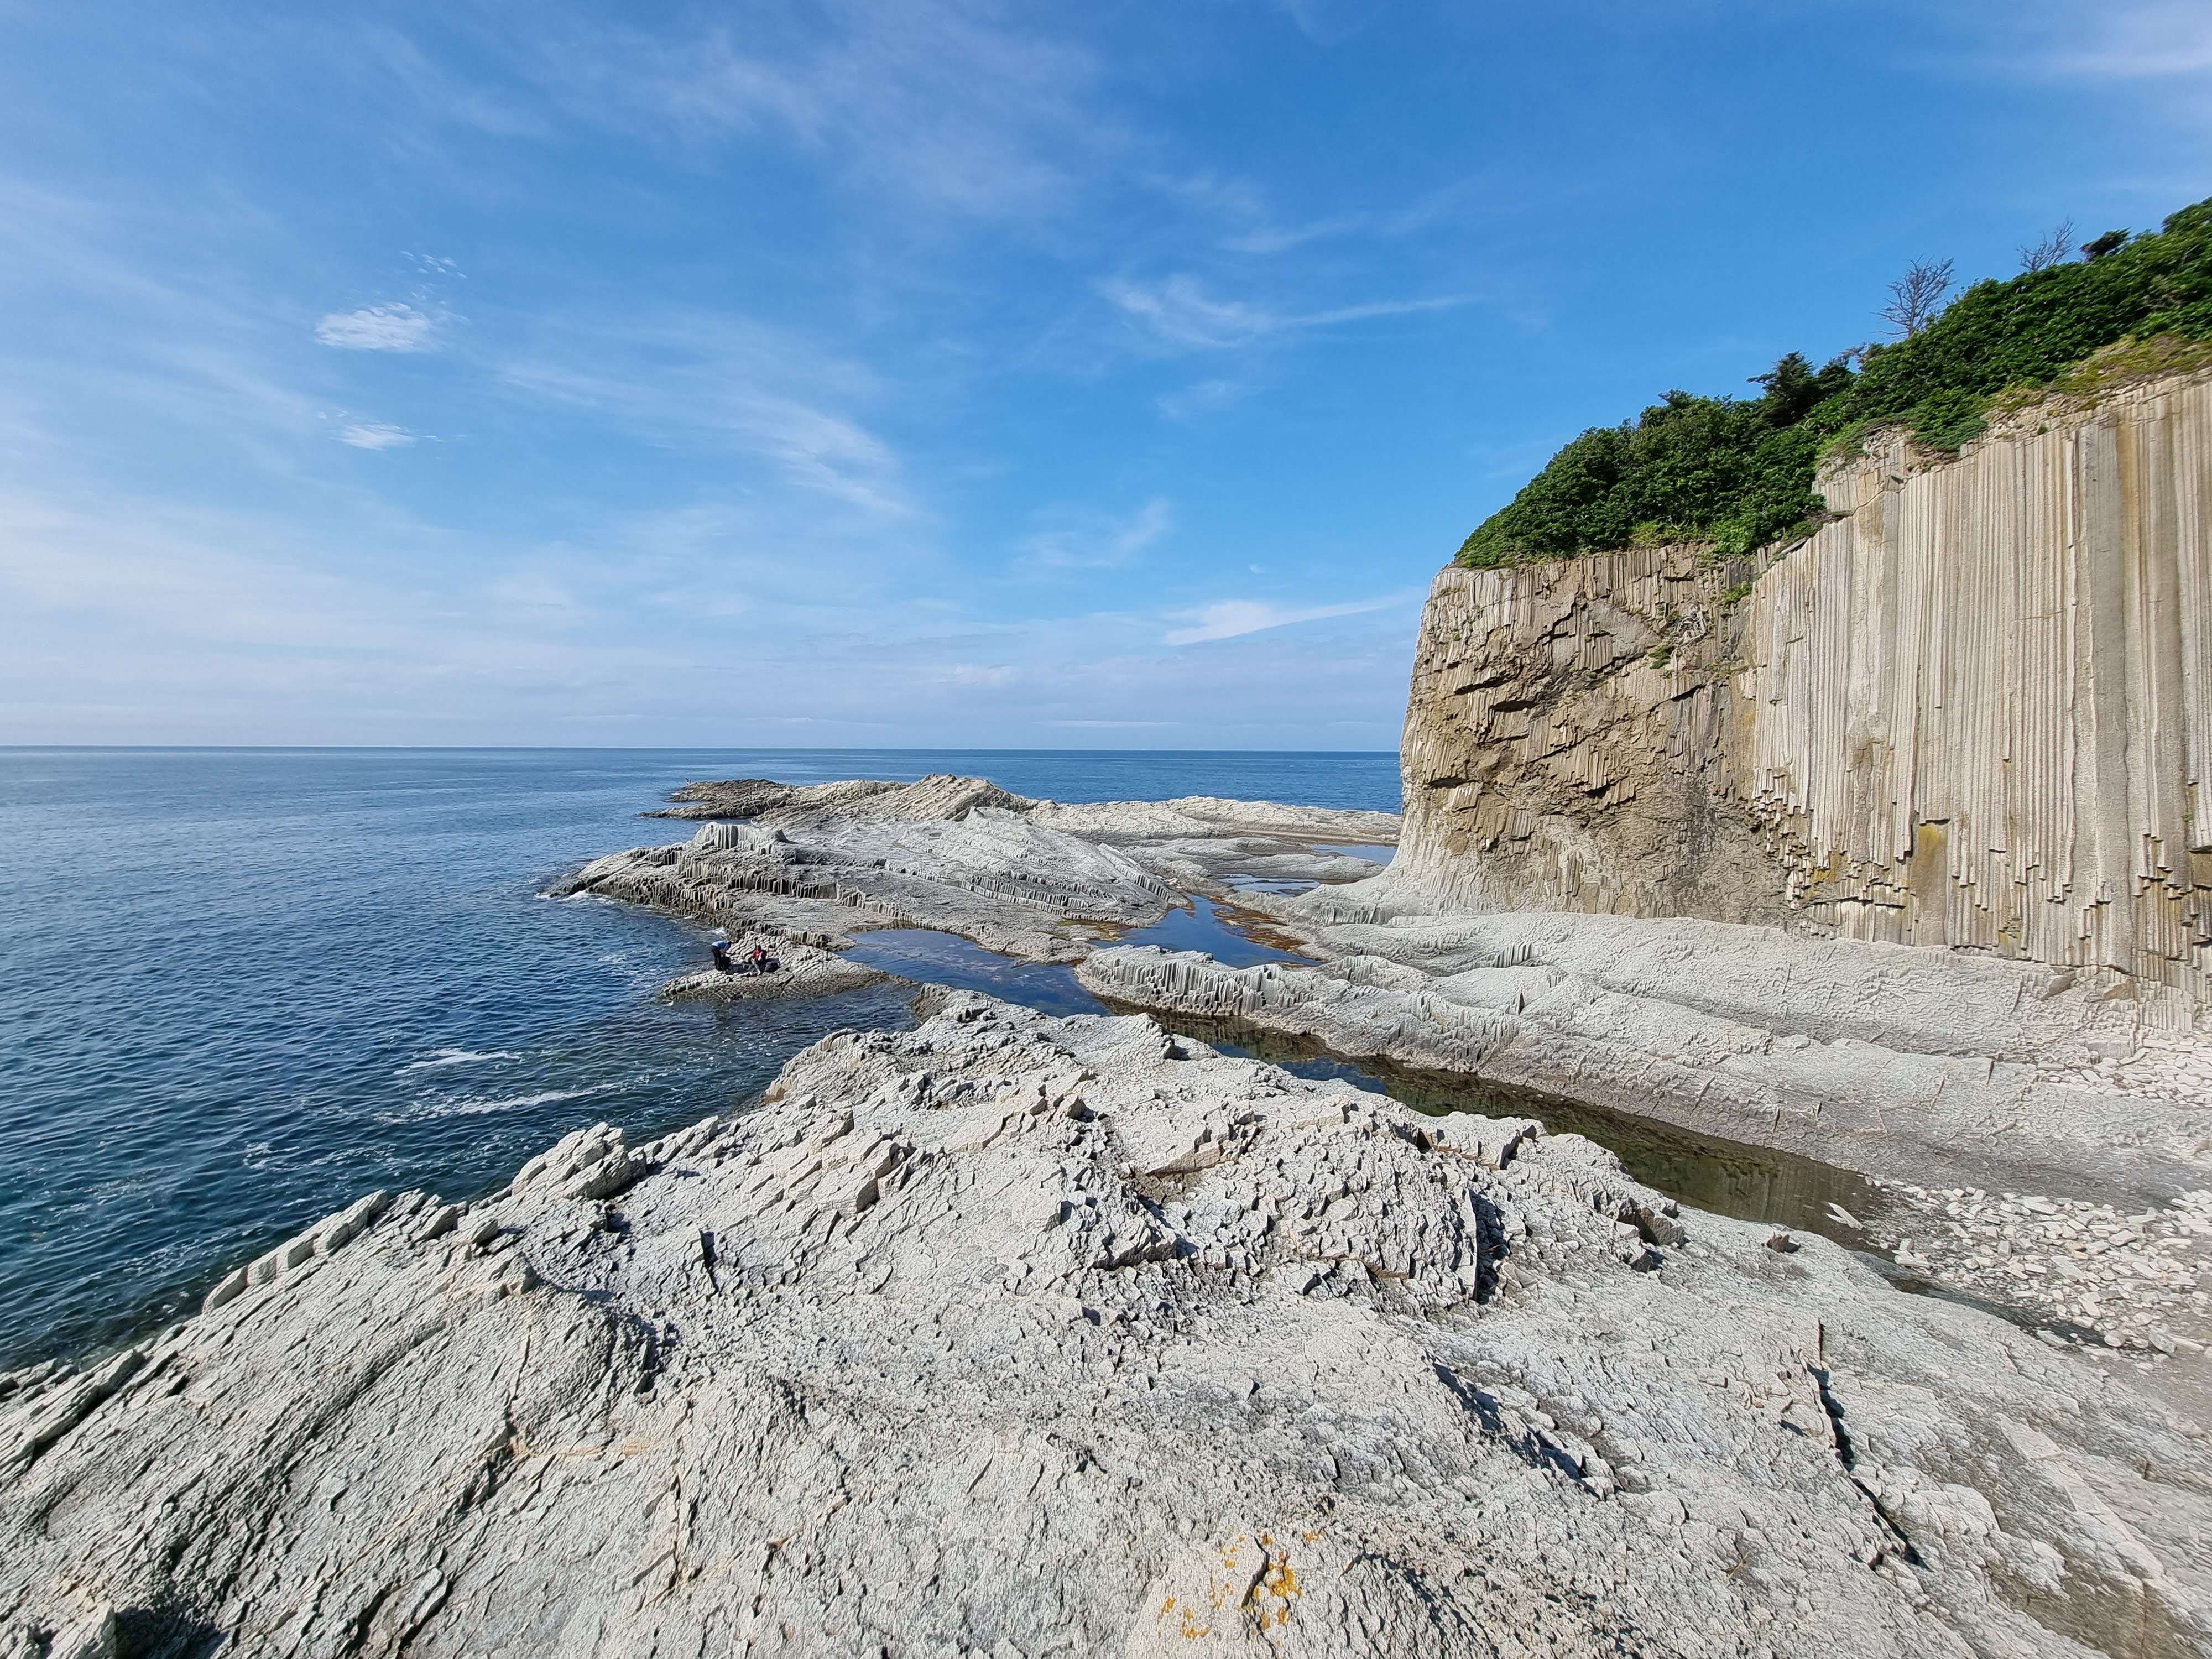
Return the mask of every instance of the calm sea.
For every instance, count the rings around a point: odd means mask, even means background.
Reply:
[[[701,934],[680,921],[604,902],[540,899],[544,883],[600,852],[683,836],[689,826],[636,819],[685,779],[755,775],[794,781],[976,773],[1024,794],[1074,801],[1206,794],[1394,811],[1399,805],[1396,757],[1386,754],[852,750],[0,750],[0,842],[11,859],[0,915],[0,1366],[98,1349],[183,1312],[222,1271],[372,1188],[425,1187],[458,1197],[497,1184],[524,1158],[572,1128],[605,1118],[641,1139],[719,1109],[764,1085],[792,1053],[835,1028],[906,1024],[905,999],[879,988],[814,1003],[669,1007],[653,999],[659,984],[701,960]]]

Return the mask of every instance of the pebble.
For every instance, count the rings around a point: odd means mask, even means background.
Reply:
[[[2166,1207],[2128,1214],[2110,1205],[2011,1192],[1931,1188],[1901,1183],[1887,1187],[1914,1228],[1910,1236],[1871,1235],[1869,1243],[1905,1267],[1943,1284],[2012,1305],[2043,1322],[2039,1335],[2164,1355],[2199,1352],[2212,1340],[2212,1262],[2206,1260],[2212,1235],[2212,1188],[2185,1194]],[[2052,1333],[2051,1317],[2073,1330]]]

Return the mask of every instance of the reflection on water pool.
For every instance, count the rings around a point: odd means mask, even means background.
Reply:
[[[1107,1013],[1104,1005],[1079,984],[1068,965],[1023,962],[988,950],[958,935],[927,929],[891,927],[860,933],[857,946],[842,953],[848,959],[921,982],[973,990],[1056,1016]]]
[[[1865,1234],[1844,1225],[1827,1212],[1838,1204],[1861,1221],[1868,1220],[1886,1206],[1881,1190],[1854,1172],[1777,1150],[1697,1135],[1656,1121],[1490,1087],[1463,1077],[1415,1070],[1378,1059],[1346,1060],[1311,1042],[1229,1021],[1163,1018],[1162,1023],[1223,1051],[1262,1060],[1310,1079],[1339,1078],[1432,1115],[1458,1111],[1537,1118],[1549,1132],[1580,1133],[1614,1152],[1632,1177],[1687,1205],[1717,1213],[1822,1234],[1856,1249],[1865,1244]]]
[[[1314,850],[1358,858],[1386,866],[1393,861],[1396,850],[1394,847],[1362,844],[1340,844],[1314,843]]]

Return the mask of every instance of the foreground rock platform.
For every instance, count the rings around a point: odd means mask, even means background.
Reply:
[[[2212,1450],[2204,1432],[2079,1359],[1972,1310],[1900,1294],[1846,1250],[1673,1207],[1589,1142],[1514,1120],[1419,1117],[1380,1097],[1218,1054],[1138,1017],[1054,1019],[961,993],[911,1032],[836,1035],[794,1058],[757,1109],[633,1148],[605,1125],[569,1136],[477,1204],[374,1194],[226,1279],[203,1315],[97,1366],[0,1378],[0,1652],[12,1655],[2185,1655],[2212,1642]]]

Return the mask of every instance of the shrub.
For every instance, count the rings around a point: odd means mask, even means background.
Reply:
[[[2212,341],[2212,200],[2176,212],[2155,234],[2098,238],[2094,257],[1975,283],[1911,337],[1838,357],[1818,369],[1796,352],[1759,377],[1759,398],[1705,398],[1678,391],[1619,427],[1591,428],[1571,441],[1508,504],[1472,532],[1457,555],[1459,563],[1483,567],[1617,549],[1656,539],[1706,540],[1725,554],[1742,554],[1813,526],[1825,507],[1813,484],[1821,456],[1850,449],[1875,427],[1905,425],[1923,447],[1950,453],[1983,431],[1993,398],[2053,387],[2091,356],[2125,340]]]

